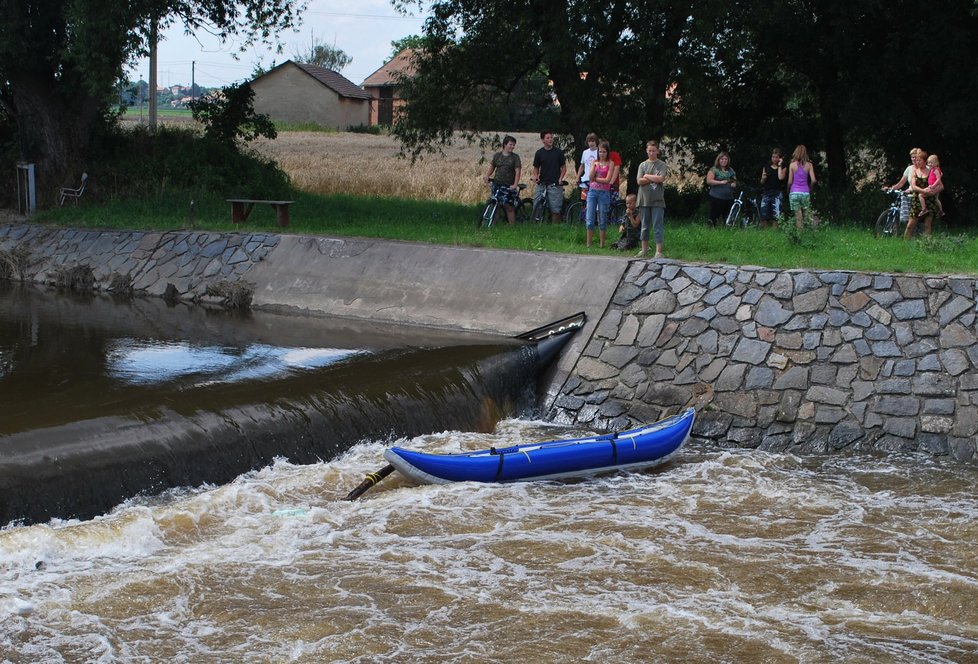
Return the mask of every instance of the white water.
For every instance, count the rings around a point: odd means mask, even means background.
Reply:
[[[281,462],[224,486],[176,492],[149,500],[132,501],[99,519],[0,529],[0,661],[23,662],[436,662],[889,662],[978,662],[978,470],[923,459],[874,457],[803,459],[788,455],[691,447],[657,472],[612,475],[581,482],[411,487],[393,475],[353,504],[340,499],[368,473],[383,466],[381,443],[363,443],[333,462],[300,467]],[[505,445],[581,433],[510,419],[492,435],[446,433],[398,443],[443,452]]]

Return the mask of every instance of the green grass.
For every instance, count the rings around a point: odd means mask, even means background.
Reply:
[[[799,243],[783,230],[710,230],[702,220],[672,219],[667,211],[665,249],[667,257],[683,261],[788,268],[805,268],[929,274],[978,274],[978,239],[975,234],[943,233],[939,223],[934,237],[907,242],[899,238],[875,239],[869,227],[836,223],[804,234]],[[296,201],[291,210],[292,223],[287,233],[367,237],[458,246],[629,257],[634,253],[585,248],[585,232],[583,226],[521,224],[511,227],[504,223],[489,230],[476,229],[477,206],[451,203],[359,197],[348,195],[320,196],[298,192],[292,196]],[[190,228],[190,200],[194,200],[194,229],[221,231],[279,231],[270,206],[256,206],[246,224],[237,226],[230,223],[230,205],[221,197],[195,192],[170,190],[155,199],[109,201],[97,204],[91,199],[77,206],[38,213],[38,221],[72,227],[88,228],[173,230]],[[617,229],[608,229],[608,245],[617,240]]]

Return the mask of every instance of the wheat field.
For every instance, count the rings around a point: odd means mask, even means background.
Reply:
[[[303,190],[319,194],[343,193],[368,196],[384,196],[424,200],[437,200],[473,204],[485,199],[489,189],[483,180],[493,151],[483,154],[478,145],[468,145],[463,141],[444,149],[444,154],[427,155],[412,164],[410,158],[399,158],[399,142],[391,136],[354,133],[298,132],[279,132],[277,139],[255,141],[252,146],[257,152],[275,161],[292,179],[294,185]],[[520,155],[523,166],[522,182],[529,183],[534,152],[541,146],[538,134],[518,133],[516,152]],[[568,180],[573,180],[574,163],[568,160]]]

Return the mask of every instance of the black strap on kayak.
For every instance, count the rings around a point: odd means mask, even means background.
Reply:
[[[505,454],[499,453],[499,461],[496,474],[495,481],[500,481],[502,474],[504,463]]]
[[[615,437],[609,439],[612,449],[612,465],[617,465],[617,443]]]

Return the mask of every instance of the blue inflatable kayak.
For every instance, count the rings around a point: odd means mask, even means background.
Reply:
[[[651,467],[665,462],[678,452],[688,438],[695,418],[695,409],[689,408],[684,413],[638,429],[587,438],[560,440],[454,454],[431,454],[394,447],[385,451],[384,456],[391,465],[407,477],[420,484],[437,484],[462,481],[493,482],[506,482],[571,478],[621,470],[637,470]]]

